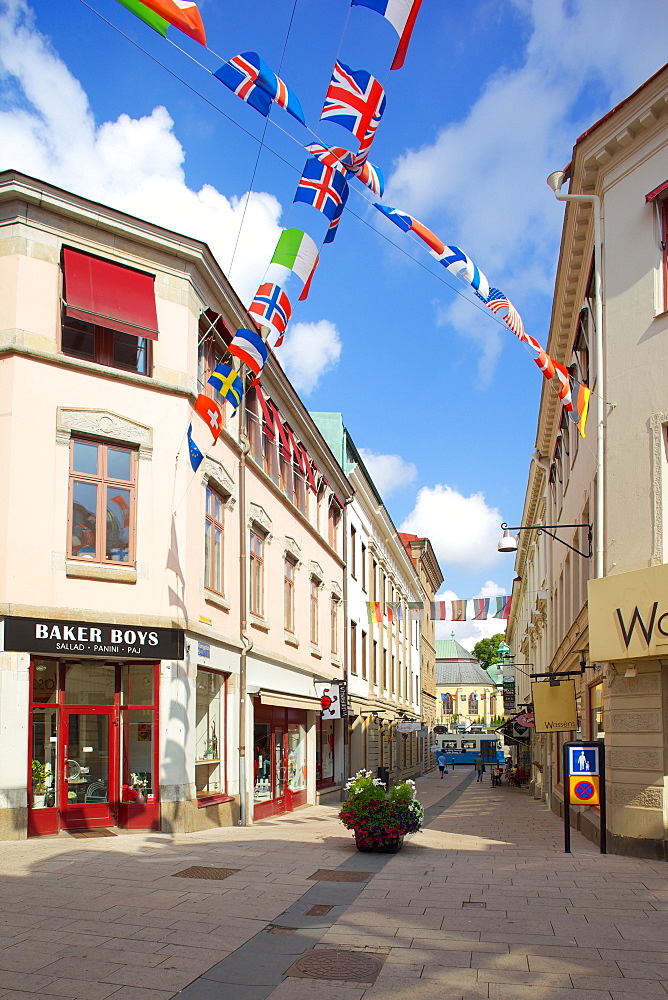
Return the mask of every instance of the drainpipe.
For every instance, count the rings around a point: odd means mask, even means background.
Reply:
[[[343,680],[345,685],[348,708],[350,712],[350,695],[348,689],[348,666],[349,662],[348,647],[349,632],[348,621],[348,588],[347,584],[348,570],[348,560],[347,553],[349,541],[348,530],[347,505],[343,509],[343,552],[344,556],[343,585],[344,645]],[[350,735],[349,716],[343,720],[344,727],[343,758],[343,780],[342,801],[345,801],[345,787],[349,779],[349,761]]]
[[[246,459],[250,446],[245,427],[246,411],[246,396],[243,392],[239,410],[239,437],[240,447],[239,472],[239,543],[240,635],[242,646],[240,657],[239,694],[239,799],[240,806],[239,826],[249,826],[246,759],[247,737],[247,656],[254,645],[247,631],[248,621],[247,568]]]
[[[553,191],[556,199],[560,201],[571,201],[588,202],[592,204],[594,220],[594,314],[595,336],[595,366],[597,439],[596,456],[596,493],[595,497],[596,519],[596,539],[594,557],[594,577],[601,578],[604,574],[604,419],[603,352],[603,324],[601,286],[602,245],[601,240],[601,198],[596,195],[565,195],[560,192],[565,179],[565,171],[555,171],[548,176],[547,182]]]

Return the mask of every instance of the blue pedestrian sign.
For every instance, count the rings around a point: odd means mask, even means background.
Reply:
[[[570,744],[568,747],[568,772],[569,776],[578,777],[588,777],[600,775],[599,746]]]

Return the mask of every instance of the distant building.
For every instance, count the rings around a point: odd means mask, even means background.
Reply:
[[[468,727],[477,721],[487,726],[495,716],[502,713],[502,698],[497,708],[497,698],[495,684],[475,656],[453,638],[449,640],[436,640],[436,679],[437,721],[442,725]]]

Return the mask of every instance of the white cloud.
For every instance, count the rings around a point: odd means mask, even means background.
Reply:
[[[155,107],[151,114],[135,120],[124,113],[117,120],[96,125],[85,91],[34,24],[34,16],[24,0],[0,1],[0,81],[3,87],[4,110],[0,113],[0,169],[14,168],[165,227],[205,241],[227,274],[248,196],[228,198],[208,184],[195,191],[187,186],[183,165],[186,153],[173,132],[173,122],[165,107]],[[280,203],[270,193],[251,193],[230,277],[242,300],[248,305],[263,275],[279,235]]]
[[[436,312],[436,322],[439,327],[451,326],[462,336],[472,342],[479,351],[478,368],[478,376],[481,386],[489,385],[493,377],[496,360],[508,335],[508,331],[502,328],[493,320],[484,306],[477,308],[471,302],[460,297],[456,297],[445,306],[438,304]]]
[[[360,447],[359,453],[380,495],[385,498],[394,492],[414,482],[417,477],[417,468],[414,463],[405,461],[401,456],[394,454],[384,454],[376,453]]]
[[[665,63],[665,39],[668,32],[668,6],[661,0],[536,0],[515,0],[516,15],[524,21],[529,37],[519,69],[501,69],[490,80],[466,116],[443,127],[433,143],[400,155],[388,185],[387,200],[430,224],[446,242],[463,246],[494,284],[502,284],[521,312],[532,297],[551,294],[553,261],[563,213],[544,183],[547,174],[567,164],[576,136]]]
[[[314,322],[301,322],[290,325],[283,344],[276,352],[277,357],[296,390],[301,393],[308,395],[314,390],[323,374],[332,368],[339,360],[342,348],[340,335],[336,326],[326,319]]]
[[[470,572],[495,564],[498,558],[497,546],[502,518],[498,510],[488,506],[482,493],[478,492],[467,497],[447,485],[438,484],[433,487],[424,487],[419,491],[413,511],[406,517],[399,530],[429,537],[441,567],[453,564]]]

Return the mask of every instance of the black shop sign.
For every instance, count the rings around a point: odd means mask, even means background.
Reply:
[[[4,621],[4,651],[24,651],[39,654],[56,654],[75,657],[100,657],[158,659],[182,659],[184,654],[184,634],[182,630],[118,624],[96,623],[76,621],[7,617]]]

